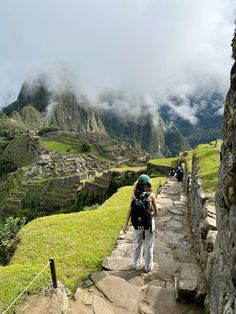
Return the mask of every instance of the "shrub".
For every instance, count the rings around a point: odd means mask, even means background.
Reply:
[[[9,173],[11,172],[15,172],[17,169],[17,165],[12,161],[7,160],[3,159],[0,159],[0,178],[5,176]]]
[[[52,132],[58,131],[58,128],[49,127],[41,129],[38,133],[38,135],[42,136],[42,135],[47,133]]]
[[[90,147],[87,143],[83,143],[81,146],[81,152],[84,153],[89,152],[91,148]]]
[[[25,225],[26,221],[27,220],[23,217],[24,218],[18,218],[8,217],[5,222],[0,221],[0,264],[5,265],[9,260],[12,252],[11,243],[11,242],[23,225]]]

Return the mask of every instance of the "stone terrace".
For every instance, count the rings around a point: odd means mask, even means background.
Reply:
[[[189,216],[186,206],[186,199],[183,193],[182,183],[176,181],[172,178],[164,187],[158,197],[158,203],[159,213],[156,219],[156,237],[154,251],[154,270],[150,273],[145,273],[143,267],[138,270],[133,270],[131,266],[132,244],[132,226],[125,235],[121,232],[118,238],[116,247],[112,254],[103,261],[103,272],[93,274],[85,283],[85,287],[79,287],[71,299],[66,298],[66,289],[62,288],[50,293],[46,297],[42,296],[20,308],[21,314],[32,313],[58,313],[62,311],[67,314],[73,314],[77,313],[84,314],[130,314],[134,313],[147,314],[203,314],[204,310],[201,305],[195,304],[203,301],[205,294],[205,283],[202,271],[195,263],[195,256],[192,247],[192,239],[189,224]]]

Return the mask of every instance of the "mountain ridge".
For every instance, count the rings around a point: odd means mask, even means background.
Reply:
[[[196,115],[198,120],[195,126],[182,117],[177,115],[172,109],[164,104],[161,106],[155,116],[149,112],[149,108],[143,103],[141,113],[138,117],[124,112],[122,117],[116,110],[118,105],[117,100],[122,101],[122,93],[119,94],[111,93],[103,95],[103,101],[106,101],[108,105],[106,109],[99,109],[92,106],[92,105],[84,95],[77,95],[69,89],[68,90],[50,91],[46,83],[39,79],[34,87],[27,87],[27,83],[23,84],[16,101],[3,109],[4,114],[12,115],[20,121],[17,114],[12,112],[17,112],[30,105],[39,111],[42,116],[48,120],[48,125],[59,129],[71,131],[102,134],[106,134],[122,141],[127,141],[132,145],[136,146],[150,153],[154,156],[176,156],[179,151],[187,150],[199,143],[213,140],[221,137],[220,125],[222,120],[221,115],[215,116],[214,101],[220,103],[221,99],[218,95],[209,96],[205,98],[198,97],[198,103],[206,102],[204,110]],[[136,99],[130,99],[131,103],[128,104],[132,110],[141,103],[135,103]],[[181,103],[177,97],[173,100],[173,104],[177,106]],[[194,100],[193,98],[190,105],[194,105]]]

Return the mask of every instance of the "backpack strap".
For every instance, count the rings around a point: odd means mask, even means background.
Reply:
[[[147,199],[148,199],[150,195],[152,192],[148,191],[144,193],[146,194],[145,195]],[[150,235],[152,232],[152,225],[150,228]],[[151,205],[152,207],[152,204]],[[153,220],[153,217],[152,218]]]

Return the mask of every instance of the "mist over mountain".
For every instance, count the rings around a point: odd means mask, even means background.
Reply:
[[[104,89],[109,88],[120,90],[133,95],[139,95],[143,97],[157,95],[161,98],[183,95],[183,96],[195,94],[199,91],[209,92],[214,91],[225,95],[229,84],[228,77],[224,74],[231,68],[230,49],[230,43],[233,32],[233,22],[235,18],[235,4],[233,0],[185,0],[181,1],[149,0],[111,1],[107,0],[95,1],[57,0],[45,1],[14,0],[10,1],[2,1],[0,5],[0,31],[1,43],[0,56],[1,60],[0,71],[0,107],[6,106],[17,98],[18,93],[25,78],[37,76],[44,71],[58,78],[63,71],[68,73],[77,90],[81,90],[91,99],[96,99],[98,94]]]
[[[32,82],[26,82],[23,84],[16,101],[3,109],[4,113],[11,117],[15,118],[19,117],[16,112],[24,112],[23,109],[29,106],[33,107],[43,114],[51,127],[55,127],[62,130],[102,134],[107,134],[112,137],[128,143],[150,153],[154,156],[171,156],[175,155],[180,151],[186,150],[194,146],[199,143],[207,142],[221,137],[221,128],[223,101],[223,96],[217,93],[206,95],[202,94],[192,95],[187,98],[182,98],[178,96],[167,99],[154,98],[137,96],[129,94],[120,90],[109,89],[101,92],[98,98],[93,102],[85,95],[73,90],[73,86],[65,84],[64,88],[53,88],[48,85],[49,80],[42,80],[40,75],[39,79]]]
[[[198,143],[206,143],[215,139],[222,138],[222,127],[224,98],[222,94],[216,93],[208,93],[210,94],[194,95],[190,96],[187,100],[177,96],[171,99],[166,103],[163,103],[160,107],[160,114],[163,120],[167,123],[173,123],[180,131],[191,147],[195,147]]]

